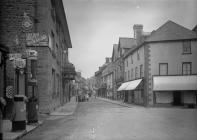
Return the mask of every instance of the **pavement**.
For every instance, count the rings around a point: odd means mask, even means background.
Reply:
[[[26,126],[26,130],[20,131],[12,132],[12,122],[9,120],[3,120],[3,140],[17,140],[31,132],[43,124],[45,120],[49,119],[54,116],[61,116],[72,115],[75,111],[77,107],[78,103],[77,101],[76,103],[76,98],[74,97],[72,97],[70,102],[66,103],[65,105],[58,108],[55,111],[50,113],[50,115],[44,114],[39,114],[39,119],[38,123],[28,124]]]

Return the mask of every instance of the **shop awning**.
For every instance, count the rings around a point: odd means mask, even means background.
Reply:
[[[156,91],[166,91],[183,90],[197,90],[197,75],[190,75],[188,76],[154,76],[153,79],[153,90]]]
[[[139,80],[135,80],[128,82],[128,86],[124,89],[127,90],[135,90],[140,83],[141,83],[142,79],[137,79]]]
[[[128,86],[129,82],[124,82],[126,83],[122,83],[120,87],[119,87],[117,91],[119,91],[126,90],[124,89]]]
[[[123,83],[121,85],[118,89],[117,91],[128,90],[132,90],[136,89],[139,84],[141,83],[142,79],[137,79],[139,80],[135,80]]]

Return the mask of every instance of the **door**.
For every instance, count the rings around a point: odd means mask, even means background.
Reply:
[[[179,91],[174,91],[173,94],[173,105],[180,106],[181,104],[181,92]]]
[[[125,91],[125,102],[128,102],[128,91]]]

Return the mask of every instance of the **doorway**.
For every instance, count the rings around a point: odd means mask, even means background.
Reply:
[[[124,102],[128,102],[128,91],[125,91],[125,98]]]
[[[181,92],[179,91],[174,91],[173,94],[173,105],[178,106],[182,105],[181,102]]]

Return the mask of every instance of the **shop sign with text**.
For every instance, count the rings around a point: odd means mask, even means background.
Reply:
[[[26,45],[29,46],[48,46],[49,44],[49,39],[47,34],[45,33],[27,33],[26,36]]]

